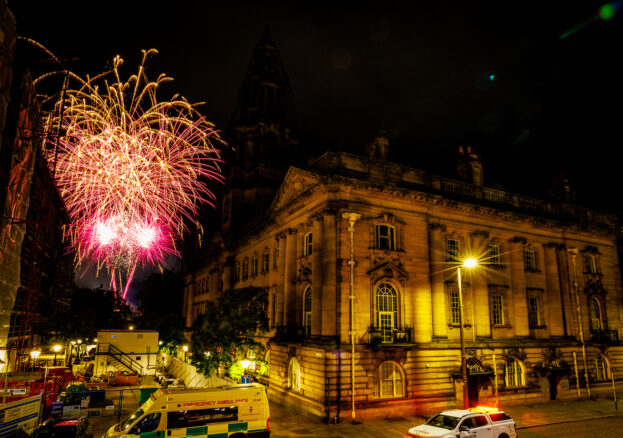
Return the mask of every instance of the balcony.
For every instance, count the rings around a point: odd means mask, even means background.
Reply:
[[[591,341],[597,343],[613,345],[617,345],[621,344],[621,340],[620,340],[618,331],[616,330],[604,329],[600,330],[596,330],[592,329],[591,332]]]
[[[392,328],[370,327],[368,331],[368,343],[373,346],[381,346],[404,345],[413,344],[413,326],[400,327]]]
[[[309,337],[309,327],[296,325],[289,325],[285,326],[275,326],[275,333],[272,339],[276,341],[289,342],[300,342]]]

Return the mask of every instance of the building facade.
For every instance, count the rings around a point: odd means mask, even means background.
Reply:
[[[184,313],[189,327],[206,302],[232,288],[254,286],[268,289],[271,331],[264,340],[269,367],[268,390],[270,398],[330,421],[360,420],[410,415],[428,415],[441,408],[462,407],[464,385],[472,405],[483,403],[511,404],[570,398],[610,389],[613,370],[623,365],[622,324],[623,301],[617,247],[617,218],[580,207],[566,199],[540,200],[484,186],[481,159],[470,148],[460,151],[457,169],[460,179],[450,179],[388,161],[389,141],[382,131],[366,146],[363,155],[327,151],[304,168],[290,166],[265,213],[247,218],[247,225],[213,236],[211,252],[200,267],[186,276]],[[468,375],[466,383],[461,376],[461,320],[463,327]],[[462,268],[460,285],[457,270],[467,256],[479,260],[476,269]]]

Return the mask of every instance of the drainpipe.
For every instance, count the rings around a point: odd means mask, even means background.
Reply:
[[[584,371],[586,386],[588,396],[589,400],[591,397],[587,364],[586,349],[583,333],[582,315],[581,310],[581,305],[578,291],[578,287],[576,271],[576,257],[578,253],[577,248],[569,248],[569,253],[570,253],[573,266],[573,285],[575,293],[577,305],[578,320],[579,324],[579,335],[582,348]]]
[[[349,332],[351,344],[351,421],[355,424],[355,381],[354,358],[355,354],[354,331],[354,264],[355,266],[354,257],[354,227],[355,223],[362,215],[355,213],[343,213],[343,217],[349,221],[349,226],[348,230],[350,235],[350,258],[348,263],[350,267],[350,292],[349,296],[350,306],[350,323]]]
[[[334,222],[335,224],[336,239],[335,258],[335,270],[336,276],[335,280],[336,290],[336,320],[335,334],[337,347],[337,360],[336,379],[337,393],[336,414],[334,423],[340,423],[341,403],[342,402],[341,395],[341,333],[340,331],[342,318],[341,305],[341,293],[340,272],[341,264],[340,251],[341,247],[340,236],[340,227],[337,215],[336,213]]]

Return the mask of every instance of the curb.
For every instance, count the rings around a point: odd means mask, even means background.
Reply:
[[[547,423],[528,425],[520,426],[516,426],[516,429],[527,429],[536,427],[540,427],[560,424],[571,423],[589,420],[618,417],[623,415],[623,411],[622,413],[611,414],[593,417],[565,420]]]

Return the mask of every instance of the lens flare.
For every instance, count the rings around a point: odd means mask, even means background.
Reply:
[[[49,133],[62,126],[57,146],[49,143],[46,148],[48,161],[71,219],[67,233],[76,255],[76,264],[93,263],[111,273],[113,289],[116,276],[126,275],[125,297],[135,269],[140,265],[161,264],[169,254],[179,255],[177,248],[189,221],[196,221],[200,203],[212,203],[214,196],[207,184],[215,181],[222,182],[219,151],[215,145],[224,146],[213,125],[200,115],[195,107],[179,96],[159,102],[156,93],[161,84],[173,80],[162,73],[156,81],[149,81],[145,72],[145,63],[148,56],[157,52],[152,49],[143,53],[143,58],[137,73],[124,82],[120,78],[119,69],[123,60],[118,56],[113,59],[113,70],[85,80],[69,72],[70,85],[49,114],[47,124]]]

